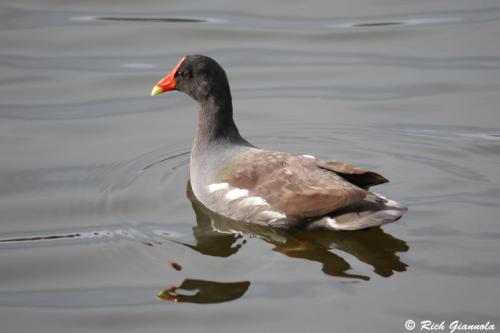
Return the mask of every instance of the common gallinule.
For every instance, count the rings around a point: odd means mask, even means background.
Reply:
[[[241,136],[234,122],[230,88],[225,72],[219,64],[209,57],[198,55],[191,55],[182,58],[170,73],[156,84],[150,95],[154,96],[170,90],[182,91],[197,101],[200,106],[197,129],[192,148],[190,166],[191,185],[195,196],[209,209],[231,219],[276,227],[341,230],[354,230],[386,224],[398,219],[408,210],[405,206],[370,191],[369,187],[388,182],[383,176],[342,162],[318,160],[311,156],[297,156],[281,152],[264,150],[255,147]]]

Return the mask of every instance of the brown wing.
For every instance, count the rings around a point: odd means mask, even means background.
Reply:
[[[218,179],[235,187],[248,189],[251,195],[262,197],[274,208],[286,214],[288,218],[299,219],[321,216],[358,202],[366,196],[366,191],[350,183],[335,173],[318,166],[314,160],[278,152],[273,152],[253,149],[235,157],[221,172]]]
[[[321,168],[332,171],[338,174],[349,182],[363,188],[365,188],[389,182],[386,178],[379,174],[351,165],[340,162],[332,161],[318,161],[317,164]]]

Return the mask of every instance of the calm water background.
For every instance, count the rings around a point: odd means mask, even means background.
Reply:
[[[500,42],[500,5],[498,1],[420,1],[380,0],[295,2],[257,1],[237,6],[233,2],[97,1],[3,0],[0,4],[0,318],[1,332],[198,332],[320,331],[333,332],[403,332],[406,319],[473,323],[490,321],[500,325]],[[311,233],[283,234],[236,225],[212,215],[187,197],[189,151],[194,132],[197,105],[179,92],[148,98],[152,86],[185,54],[200,53],[214,57],[226,68],[233,91],[237,122],[242,133],[253,143],[266,148],[347,161],[380,172],[392,181],[377,190],[410,206],[409,214],[398,222],[380,229],[347,233]]]

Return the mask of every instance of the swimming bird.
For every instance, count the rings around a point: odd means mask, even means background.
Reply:
[[[199,105],[197,129],[191,152],[190,167],[190,180],[195,197],[209,209],[230,219],[280,228],[292,228],[342,230],[354,230],[383,225],[397,220],[407,211],[406,207],[369,190],[371,186],[389,182],[386,178],[374,172],[341,162],[317,159],[309,155],[298,156],[283,152],[260,149],[242,137],[234,121],[231,92],[225,70],[214,60],[204,55],[190,55],[182,58],[168,74],[154,86],[151,95],[155,96],[167,91],[178,90],[192,97]]]

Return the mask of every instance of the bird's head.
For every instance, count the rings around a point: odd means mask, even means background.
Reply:
[[[155,85],[150,96],[155,96],[168,91],[175,90],[182,91],[199,102],[202,102],[212,96],[220,96],[229,92],[229,87],[226,75],[224,71],[220,65],[212,59],[206,56],[200,55],[189,55],[180,59],[177,65],[161,80]]]

